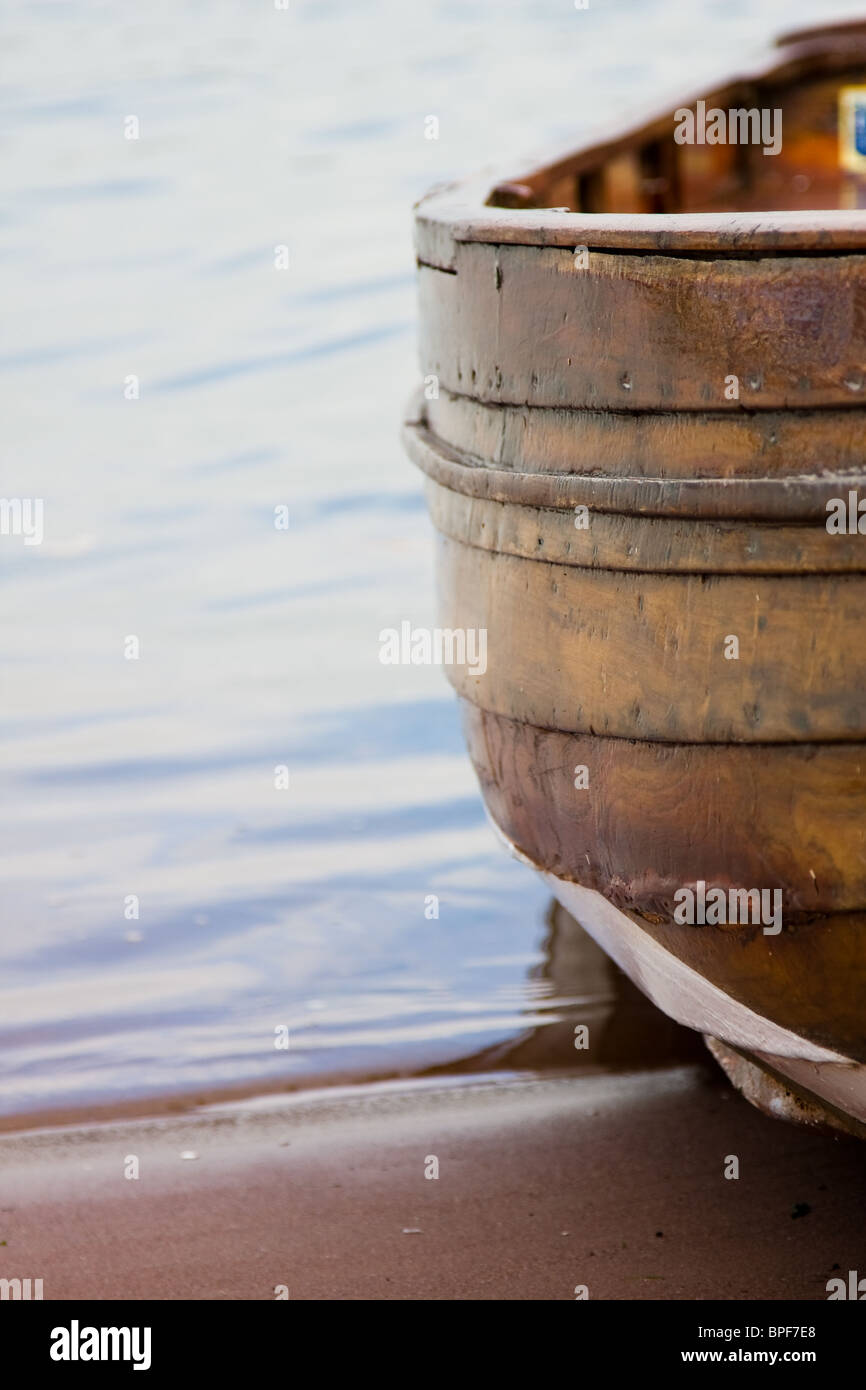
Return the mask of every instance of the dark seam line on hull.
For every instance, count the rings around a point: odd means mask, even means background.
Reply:
[[[680,421],[682,416],[700,416],[713,423],[736,419],[742,415],[755,421],[775,415],[787,417],[793,415],[797,417],[832,410],[847,412],[853,409],[866,409],[866,400],[823,406],[774,406],[763,408],[740,405],[735,411],[718,407],[678,409],[674,407],[644,408],[630,410],[624,407],[557,405],[539,405],[526,402],[488,401],[451,387],[443,387],[444,394],[459,402],[464,402],[490,411],[557,412],[567,415],[634,418],[668,416],[672,422]]]
[[[818,570],[802,572],[782,571],[695,571],[673,572],[669,570],[641,570],[621,569],[617,567],[609,572],[640,575],[653,575],[672,580],[677,580],[683,577],[699,577],[703,575],[709,578],[749,579],[766,576],[781,580],[791,580],[806,579],[817,573],[823,577],[854,580],[865,571],[832,571]],[[515,559],[566,569],[576,569],[588,572],[608,572],[608,566],[574,565],[562,560],[552,560],[540,555],[526,555],[475,545],[436,527],[437,533],[468,549]]]
[[[726,419],[732,420],[740,416],[758,419],[772,415],[797,416],[835,411],[848,411],[866,408],[866,401],[833,402],[826,404],[798,405],[775,405],[764,407],[740,408],[730,411],[718,408],[696,406],[679,408],[667,406],[651,407],[630,410],[623,407],[595,405],[582,406],[564,403],[547,405],[520,401],[487,400],[461,392],[450,386],[445,386],[447,393],[459,400],[489,409],[532,411],[557,411],[561,413],[579,415],[586,414],[625,417],[650,417],[667,416],[673,419],[698,416],[720,422]]]
[[[597,732],[591,729],[583,731],[567,730],[491,710],[474,703],[469,696],[452,687],[458,699],[469,705],[482,715],[569,738],[611,740],[640,745],[654,745],[664,749],[675,748],[758,748],[765,749],[782,748],[811,749],[818,750],[829,746],[861,749],[866,757],[866,734],[849,739],[843,738],[801,741],[791,740],[767,741],[733,740],[670,740],[659,738],[641,738],[631,735]]]
[[[509,241],[503,242],[472,237],[453,237],[456,245],[491,246],[500,249],[528,248],[539,251],[560,251],[571,258],[577,245],[584,246],[594,255],[657,257],[667,260],[748,263],[796,259],[807,261],[833,259],[841,261],[866,257],[866,234],[861,248],[811,248],[779,249],[761,248],[751,251],[732,247],[730,251],[723,248],[690,250],[686,248],[642,247],[595,247],[576,236],[574,246],[569,242]],[[433,270],[442,268],[430,265]]]
[[[606,565],[571,564],[566,561],[550,560],[545,561],[538,557],[528,556],[520,553],[478,546],[471,546],[488,554],[494,554],[531,561],[538,558],[539,562],[591,573],[606,573],[641,576],[662,576],[674,579],[694,577],[727,577],[735,579],[768,578],[777,579],[818,576],[825,578],[856,576],[866,573],[866,569],[829,571],[824,569],[801,570],[795,576],[791,571],[767,570],[741,570],[685,569],[677,571],[658,569],[645,569]],[[450,539],[466,544],[457,537],[440,531]]]
[[[621,904],[602,890],[597,888],[590,888],[578,879],[572,878],[565,874],[538,864],[508,836],[504,836],[515,846],[536,871],[554,878],[558,881],[571,884],[586,891],[596,893],[620,912],[631,913],[646,922],[643,912],[638,906],[631,904]],[[788,920],[790,925],[802,929],[816,924],[820,926],[829,918],[838,918],[861,915],[865,909],[822,909],[796,908]],[[663,924],[669,926],[682,926],[683,930],[692,931],[703,930],[724,924],[705,923],[698,926],[686,923],[680,924],[670,920]],[[653,937],[656,944],[670,955],[677,955],[662,942]],[[759,924],[725,924],[729,927],[736,925],[746,931],[755,927]],[[738,998],[719,984],[715,986],[733,998]],[[689,965],[682,957],[676,957],[681,963]],[[727,934],[729,939],[736,939],[729,930]],[[663,925],[650,921],[649,926]],[[698,973],[696,966],[690,966]],[[641,926],[642,921],[634,924]]]
[[[516,552],[474,545],[437,528],[438,533],[469,548],[492,554],[558,566],[562,568],[590,573],[608,573],[640,577],[659,576],[672,579],[699,578],[764,579],[804,578],[818,576],[822,578],[855,577],[866,574],[866,561],[862,569],[830,570],[817,568],[800,570],[795,574],[790,571],[768,570],[745,570],[683,569],[679,570],[631,568],[609,565],[596,565],[576,564],[561,560],[549,560]]]
[[[726,527],[741,534],[747,529],[759,526],[765,530],[783,531],[798,529],[811,531],[818,529],[817,522],[806,519],[796,519],[789,521],[761,520],[757,518],[709,518],[667,513],[661,514],[634,511],[625,512],[597,506],[588,508],[592,516],[618,517],[631,521],[690,526],[704,525],[708,528]],[[506,501],[452,487],[429,474],[424,473],[436,485],[458,496],[491,503],[507,509],[518,508],[523,512],[536,511],[566,516],[574,512],[571,504],[561,507],[536,503],[525,503],[512,497]],[[533,554],[524,556],[530,559],[546,558]],[[476,546],[481,549],[495,549],[495,547]],[[827,573],[845,572],[828,569]],[[568,565],[572,563],[564,560],[559,562]],[[864,570],[866,570],[866,555],[864,555]],[[502,552],[521,554],[523,552]],[[750,569],[742,573],[752,573]],[[578,566],[588,568],[596,566]]]
[[[429,262],[416,258],[416,268],[424,267],[442,273],[450,275],[457,276],[458,272],[456,268],[449,268],[435,265]]]

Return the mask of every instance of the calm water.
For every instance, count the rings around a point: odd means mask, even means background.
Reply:
[[[280,12],[270,0],[6,3],[0,24],[4,63],[2,260],[3,496],[44,498],[45,543],[2,537],[2,921],[0,925],[0,1109],[3,1113],[236,1083],[408,1070],[461,1060],[566,1017],[574,999],[603,997],[605,985],[544,969],[546,892],[493,842],[462,747],[455,705],[440,670],[380,666],[378,631],[401,622],[434,623],[430,536],[418,478],[399,451],[398,420],[416,376],[410,205],[431,183],[509,156],[555,147],[734,68],[767,34],[821,18],[811,3],[592,2],[584,13],[565,0],[429,3],[293,0]],[[440,140],[424,139],[426,115],[440,117]],[[289,507],[289,531],[274,530],[274,507]],[[289,1026],[289,1051],[274,1049],[277,1026]],[[275,269],[274,247],[288,246],[289,269]],[[289,768],[289,790],[275,789],[275,766]],[[424,917],[429,894],[440,898],[439,919]],[[138,661],[123,657],[129,636],[141,643]],[[139,139],[125,139],[127,117],[139,119]],[[139,378],[139,399],[124,398],[130,377]]]

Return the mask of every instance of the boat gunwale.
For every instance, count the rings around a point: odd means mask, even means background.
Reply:
[[[582,147],[535,160],[531,159],[431,189],[415,206],[417,259],[432,269],[453,270],[453,244],[466,242],[655,253],[710,252],[728,256],[746,253],[825,254],[866,250],[866,209],[839,209],[694,212],[593,213],[550,208],[502,207],[492,203],[498,189],[532,187],[531,180],[553,180],[598,168],[603,162],[670,134],[675,110],[694,106],[698,99],[725,105],[759,86],[770,87],[803,77],[843,71],[860,62],[866,68],[866,23],[834,33],[833,28],[783,36],[777,41],[784,55],[781,62],[776,48],[762,67],[727,80],[640,123],[624,125]]]

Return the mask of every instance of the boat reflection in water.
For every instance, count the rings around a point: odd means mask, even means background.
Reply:
[[[717,1075],[697,1034],[671,1020],[640,991],[558,901],[552,900],[545,917],[547,930],[543,944],[544,960],[530,969],[529,980],[536,983],[537,1003],[534,1012],[553,1016],[512,1039],[484,1049],[457,1063],[429,1072],[474,1073],[497,1069],[552,1071],[562,1069],[591,1073],[675,1067],[690,1064],[704,1067],[709,1077]]]

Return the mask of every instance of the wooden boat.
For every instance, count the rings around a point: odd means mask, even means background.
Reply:
[[[760,69],[633,130],[546,165],[435,190],[416,207],[423,385],[405,423],[406,450],[423,471],[437,538],[442,630],[487,632],[486,669],[453,663],[447,671],[463,705],[468,744],[491,819],[513,850],[542,873],[557,897],[666,1013],[701,1032],[741,1089],[770,1111],[866,1134],[866,536],[866,439],[866,22],[788,35]],[[753,112],[781,113],[782,148],[707,140],[715,111],[753,137]]]

